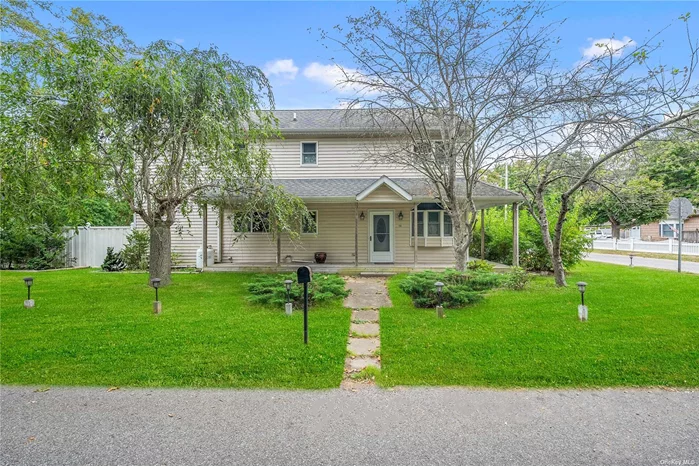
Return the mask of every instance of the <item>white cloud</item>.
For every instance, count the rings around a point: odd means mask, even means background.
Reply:
[[[185,40],[182,38],[176,38],[175,37],[174,42],[180,45],[184,44]]]
[[[310,80],[312,80],[328,86],[337,92],[349,94],[354,93],[372,93],[373,91],[360,84],[342,84],[347,78],[358,78],[362,76],[359,71],[353,68],[341,67],[335,64],[323,64],[316,62],[312,62],[304,68],[303,75]]]
[[[636,42],[626,35],[622,39],[610,38],[604,38],[596,39],[588,38],[589,46],[582,49],[583,57],[587,59],[593,59],[598,57],[612,54],[614,56],[622,56],[624,49],[633,48],[636,44]]]
[[[278,76],[283,79],[288,80],[294,80],[299,70],[299,68],[294,64],[293,59],[278,59],[280,60],[270,61],[265,64],[263,69],[266,75],[271,76]]]

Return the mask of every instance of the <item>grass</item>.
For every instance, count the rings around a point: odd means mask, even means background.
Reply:
[[[399,289],[400,275],[391,278],[388,288],[394,307],[381,309],[381,347],[382,369],[377,379],[382,386],[409,385],[453,385],[503,387],[573,387],[644,386],[699,387],[699,276],[657,270],[584,262],[568,278],[570,286],[563,289],[555,287],[550,277],[536,277],[525,291],[499,290],[489,293],[483,303],[457,310],[445,310],[446,318],[437,320],[434,309],[415,309],[408,296]],[[589,309],[589,322],[578,322],[576,312],[581,296],[574,285],[575,281],[587,281],[588,287],[585,299]]]
[[[625,256],[633,255],[636,257],[652,258],[661,259],[665,259],[677,261],[678,257],[678,254],[662,253],[656,253],[640,252],[636,251],[632,252],[628,251],[621,251],[609,250],[595,249],[590,252],[603,254],[618,255],[627,255]],[[683,254],[682,257],[682,261],[693,262],[699,262],[699,256]]]
[[[284,310],[249,304],[246,299],[246,284],[254,274],[221,273],[173,275],[174,284],[160,291],[163,313],[158,316],[152,314],[153,290],[146,285],[146,274],[96,272],[91,269],[33,273],[35,284],[31,291],[37,307],[28,310],[23,308],[26,291],[22,278],[27,272],[1,272],[0,277],[0,380],[3,384],[116,386],[325,388],[337,387],[342,379],[350,312],[338,302],[312,308],[309,315],[309,346],[303,346],[302,312],[295,311],[292,317],[285,316]]]

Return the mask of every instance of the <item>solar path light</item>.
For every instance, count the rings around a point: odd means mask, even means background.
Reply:
[[[577,287],[580,292],[581,296],[581,303],[578,307],[578,314],[580,321],[588,321],[588,309],[586,305],[585,307],[584,300],[584,296],[587,284],[586,282],[577,282]]]
[[[630,261],[630,267],[633,267],[633,261],[634,255],[632,254],[629,255]]]
[[[34,300],[31,299],[31,287],[33,284],[33,278],[31,277],[26,277],[22,280],[24,280],[25,284],[27,287],[27,298],[24,302],[24,307],[27,308],[33,308],[35,304]]]
[[[439,318],[443,318],[444,316],[442,303],[443,301],[443,289],[444,285],[443,283],[439,281],[435,283],[435,286],[437,290],[438,296],[438,304],[436,308],[437,317]]]
[[[288,279],[284,281],[285,287],[286,287],[287,297],[285,305],[285,309],[286,315],[292,315],[292,304],[290,296],[291,284],[292,286],[293,281],[289,279]]]
[[[151,285],[155,290],[155,300],[153,304],[153,313],[157,315],[158,314],[160,314],[162,310],[162,306],[160,300],[159,302],[158,292],[159,286],[160,288],[161,279],[157,278],[153,278],[152,280],[151,278]]]

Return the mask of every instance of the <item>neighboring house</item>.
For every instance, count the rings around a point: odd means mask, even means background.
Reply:
[[[303,199],[316,223],[304,225],[299,239],[293,242],[283,235],[276,242],[267,231],[263,212],[250,219],[237,219],[233,210],[216,211],[209,205],[203,218],[180,219],[173,229],[172,247],[184,265],[194,265],[197,251],[204,243],[214,249],[215,262],[235,266],[271,266],[288,263],[313,262],[315,252],[327,253],[327,264],[366,266],[370,264],[392,264],[409,266],[451,266],[454,262],[451,220],[430,193],[431,189],[418,172],[367,158],[370,148],[390,141],[391,135],[383,133],[361,118],[348,118],[346,110],[287,110],[275,112],[283,139],[270,141],[272,183]],[[504,205],[515,205],[523,200],[519,194],[487,183],[478,183],[473,198],[478,209]],[[516,227],[517,215],[512,215]]]
[[[661,241],[670,238],[678,238],[679,234],[679,222],[675,219],[668,219],[658,222],[656,222],[640,226],[640,239],[647,241]],[[699,212],[696,212],[684,221],[683,230],[683,240],[689,242],[699,242]]]

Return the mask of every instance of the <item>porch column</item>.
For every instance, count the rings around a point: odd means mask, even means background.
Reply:
[[[483,260],[485,259],[485,219],[484,213],[485,209],[481,209],[480,228],[480,239],[481,243],[480,248],[480,259]]]
[[[519,267],[519,207],[518,203],[513,203],[513,266]]]
[[[208,238],[208,204],[204,203],[203,207],[202,222],[202,239],[203,261],[203,268],[207,267],[207,260]]]
[[[275,234],[277,235],[276,244],[277,251],[276,252],[276,262],[278,266],[281,264],[281,235],[279,231]]]
[[[354,262],[356,268],[358,265],[358,233],[359,221],[358,202],[355,202],[355,208],[354,241],[354,258],[355,256]]]
[[[223,262],[223,255],[222,250],[224,242],[223,238],[224,218],[224,207],[220,205],[219,209],[218,232],[218,254],[217,254],[219,262]]]
[[[413,229],[414,253],[414,268],[417,268],[418,256],[418,204],[415,204],[413,215],[414,226]]]

